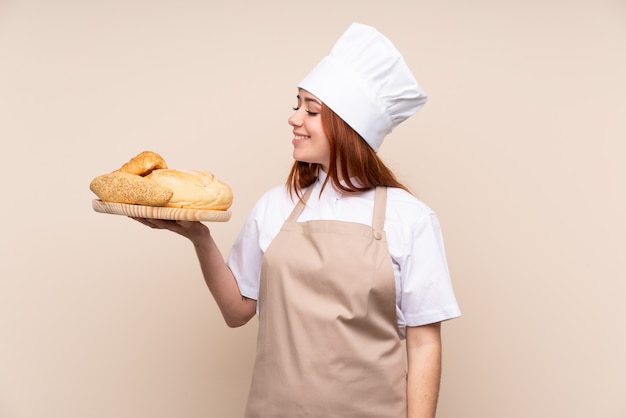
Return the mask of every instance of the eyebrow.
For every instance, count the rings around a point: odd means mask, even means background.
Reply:
[[[301,100],[304,100],[304,102],[312,102],[317,104],[321,106],[323,104],[317,100],[312,98],[308,98],[308,97],[303,99],[299,96],[301,95],[297,95],[297,98]]]

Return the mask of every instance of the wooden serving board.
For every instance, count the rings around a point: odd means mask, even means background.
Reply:
[[[171,220],[202,221],[211,222],[225,222],[229,220],[231,216],[231,211],[204,210],[184,209],[179,208],[159,207],[135,205],[109,202],[104,202],[98,199],[94,199],[91,204],[95,212],[127,216],[132,217]]]

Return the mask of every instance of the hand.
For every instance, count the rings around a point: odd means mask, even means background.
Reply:
[[[133,219],[153,229],[164,229],[169,230],[189,239],[195,244],[199,243],[209,230],[204,224],[198,221],[187,221],[167,220],[147,218],[130,217]]]

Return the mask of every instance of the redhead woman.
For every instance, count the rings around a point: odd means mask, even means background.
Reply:
[[[461,316],[449,275],[440,225],[435,213],[402,184],[376,154],[388,132],[422,107],[427,98],[403,59],[390,40],[370,26],[354,23],[346,30],[329,53],[298,85],[296,106],[288,121],[292,128],[294,163],[285,185],[274,187],[262,196],[251,211],[226,261],[204,223],[137,219],[150,227],[171,230],[192,240],[206,281],[228,326],[239,327],[257,316],[259,324],[256,358],[246,413],[246,418],[311,417],[431,418],[435,416],[441,372],[441,322]],[[401,340],[406,339],[406,368]]]

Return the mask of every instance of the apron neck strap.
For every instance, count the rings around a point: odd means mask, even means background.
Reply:
[[[295,207],[286,221],[292,222],[296,222],[298,218],[302,212],[309,197],[315,185],[311,184],[299,200]]]
[[[382,232],[384,228],[386,210],[387,194],[387,188],[379,185],[375,190],[374,208],[372,222],[372,227],[375,232]],[[314,187],[310,185],[298,202],[288,218],[287,221],[292,222],[296,222],[303,210]]]
[[[384,228],[385,216],[386,212],[387,192],[387,188],[382,186],[378,186],[375,191],[374,212],[373,211],[372,227],[375,232],[379,231],[382,232]]]

